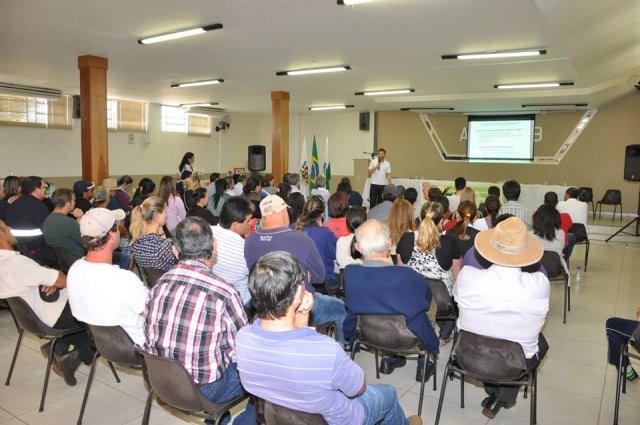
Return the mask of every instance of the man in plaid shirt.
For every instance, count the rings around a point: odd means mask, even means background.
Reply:
[[[248,323],[241,299],[235,287],[225,282],[211,273],[216,248],[211,228],[203,218],[192,216],[179,223],[174,232],[174,242],[178,253],[179,263],[160,278],[150,292],[146,312],[145,332],[146,336],[145,349],[151,353],[181,361],[190,373],[204,395],[213,402],[223,403],[245,393],[240,381],[235,360],[236,354],[236,336],[239,329]],[[235,419],[234,424],[256,424],[254,406],[249,404],[246,410]],[[231,418],[227,417],[222,423],[228,423]]]

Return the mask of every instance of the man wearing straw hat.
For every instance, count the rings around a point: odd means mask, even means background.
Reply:
[[[522,346],[529,370],[537,366],[548,350],[548,345],[540,333],[549,308],[549,281],[542,271],[528,272],[521,269],[539,262],[543,254],[543,249],[540,243],[528,233],[525,225],[518,217],[512,217],[499,223],[496,227],[477,234],[474,243],[476,251],[484,258],[493,264],[484,270],[465,265],[459,275],[452,291],[459,308],[458,328],[481,335],[518,342]],[[502,407],[509,409],[515,405],[519,386],[497,386],[485,382],[484,386],[488,396],[482,401],[483,414],[492,420]]]

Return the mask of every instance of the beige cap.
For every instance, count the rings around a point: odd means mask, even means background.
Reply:
[[[87,236],[97,238],[101,238],[107,234],[111,229],[116,221],[125,219],[125,213],[122,209],[110,210],[103,208],[92,208],[86,212],[80,221],[80,232],[82,236]]]
[[[284,200],[280,196],[274,195],[267,195],[260,203],[260,210],[263,217],[278,213],[289,207]]]
[[[102,185],[102,186],[106,187],[110,191],[118,189],[117,180],[112,178],[107,178],[103,180]]]

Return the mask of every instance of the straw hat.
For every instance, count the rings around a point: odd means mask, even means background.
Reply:
[[[540,242],[533,236],[529,234],[525,225],[518,217],[511,217],[501,222],[494,228],[478,233],[475,238],[474,244],[476,249],[480,255],[489,261],[495,264],[508,267],[521,267],[533,264],[539,261],[543,255],[543,248]]]

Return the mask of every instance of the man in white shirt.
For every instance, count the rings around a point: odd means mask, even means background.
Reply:
[[[119,209],[113,211],[102,208],[92,208],[80,220],[80,230],[82,242],[87,250],[87,255],[73,264],[68,273],[68,281],[69,301],[73,315],[79,320],[89,324],[105,326],[121,326],[136,344],[142,345],[144,341],[144,314],[148,293],[148,289],[132,271],[121,269],[112,263],[113,251],[119,247],[120,237],[117,221],[125,219],[125,212]]]
[[[382,202],[382,193],[385,185],[391,184],[391,164],[386,159],[386,150],[383,148],[379,148],[377,154],[377,158],[372,159],[368,168],[368,174],[370,178],[369,209]]]
[[[296,173],[288,173],[285,178],[284,181],[288,182],[290,185],[291,189],[290,193],[300,193],[304,194],[303,195],[306,202],[306,194],[305,194],[300,190],[301,186],[301,178],[300,174]]]
[[[329,198],[331,194],[326,188],[326,176],[319,174],[316,179],[316,188],[312,189],[310,194],[313,196],[321,196],[326,207]]]
[[[251,306],[251,296],[248,289],[248,277],[249,273],[244,256],[245,237],[249,232],[254,206],[250,201],[243,197],[232,197],[226,200],[220,212],[220,221],[218,225],[212,227],[213,235],[217,245],[217,259],[211,270],[216,275],[235,287],[239,293],[243,304],[246,308]]]
[[[587,226],[588,204],[577,199],[579,192],[578,188],[574,187],[571,187],[566,190],[564,197],[564,201],[558,203],[557,208],[559,212],[569,214],[574,224],[578,223],[582,224],[586,227]]]
[[[499,223],[495,228],[486,230],[477,234],[474,243],[476,251],[484,258],[494,264],[485,270],[464,265],[453,287],[453,294],[459,308],[458,328],[478,334],[518,342],[522,347],[530,370],[537,367],[549,348],[541,333],[549,307],[549,281],[542,271],[526,272],[520,268],[538,263],[543,256],[543,248],[539,241],[529,234],[523,222],[515,216]],[[512,408],[515,404],[519,386],[500,386],[484,383],[485,390],[489,396],[482,401],[483,415],[493,419],[502,407]]]

